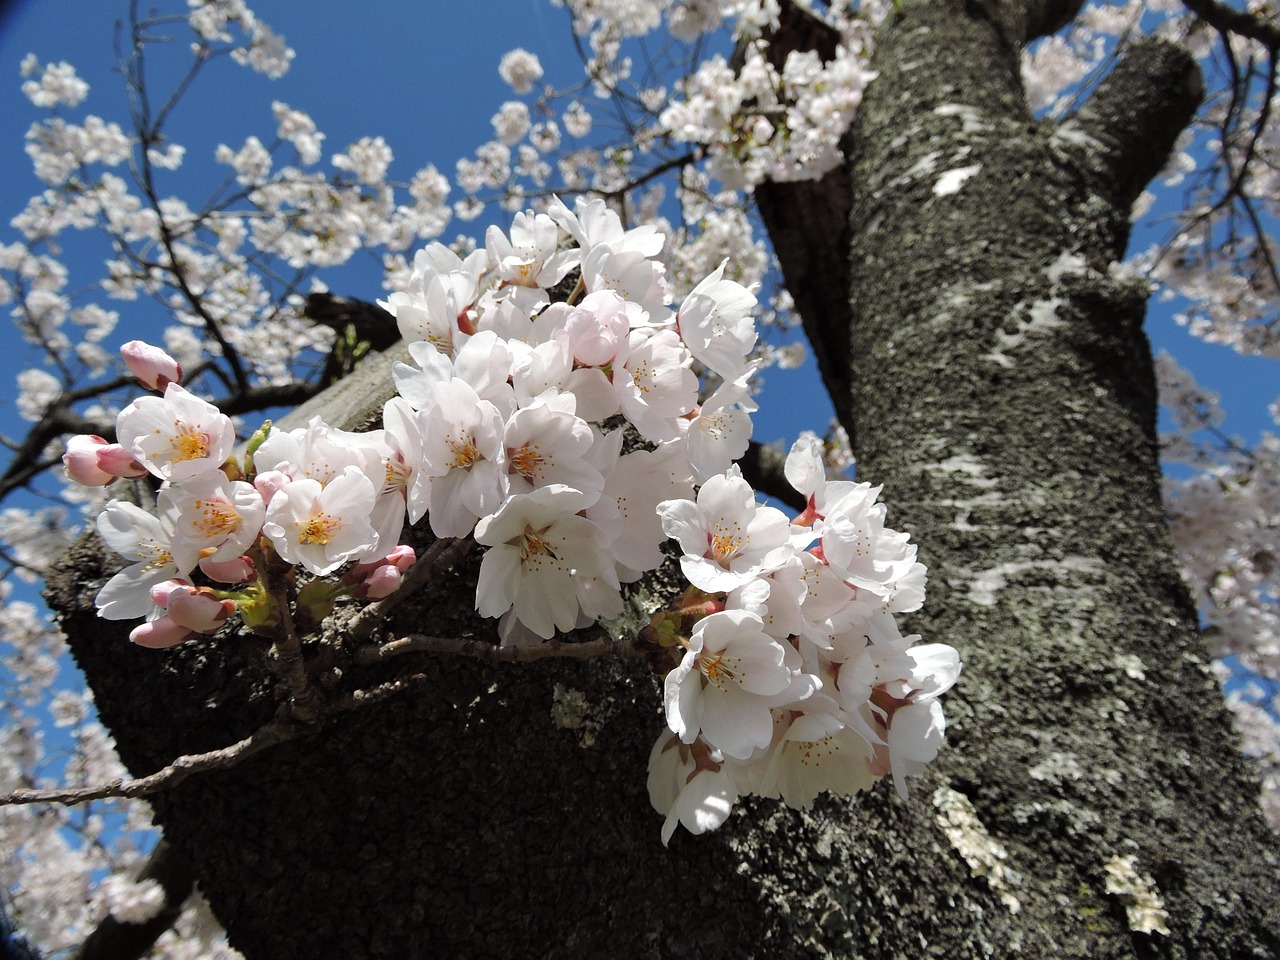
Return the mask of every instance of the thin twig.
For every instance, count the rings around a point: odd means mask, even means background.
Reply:
[[[521,663],[553,658],[588,659],[599,657],[632,658],[643,656],[649,651],[634,640],[618,640],[603,638],[582,642],[567,642],[553,639],[529,646],[500,646],[484,640],[412,634],[379,646],[362,648],[356,655],[356,664],[371,665],[397,656],[411,653],[450,654],[465,656],[491,663]]]
[[[39,803],[57,803],[72,805],[104,798],[133,798],[146,796],[176,785],[193,774],[216,769],[228,769],[266,749],[309,733],[314,728],[293,722],[276,720],[264,725],[249,736],[231,745],[205,753],[184,755],[152,774],[136,779],[115,779],[105,784],[83,788],[58,788],[46,790],[18,790],[0,797],[0,806]]]
[[[301,643],[296,631],[290,607],[288,592],[279,584],[274,592],[275,605],[280,614],[281,636],[274,642],[275,664],[278,675],[287,683],[290,693],[289,708],[294,718],[304,723],[314,723],[319,719],[321,702],[319,693],[309,676],[302,653]]]

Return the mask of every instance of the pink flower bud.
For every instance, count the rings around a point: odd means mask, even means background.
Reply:
[[[241,583],[252,579],[255,573],[255,566],[251,558],[246,555],[223,561],[214,561],[208,558],[201,560],[199,564],[201,571],[211,579],[221,583]]]
[[[388,564],[379,567],[370,573],[359,586],[356,592],[359,597],[375,600],[383,599],[396,591],[400,586],[403,580],[401,572],[394,566]]]
[[[146,475],[148,471],[131,453],[118,443],[113,443],[100,447],[97,452],[98,468],[114,477],[138,478]]]
[[[355,596],[375,600],[384,598],[397,590],[403,579],[403,575],[416,561],[416,554],[412,547],[405,545],[398,545],[385,557],[376,561],[355,564],[344,577],[345,582],[356,584]]]
[[[385,558],[385,562],[393,566],[403,574],[416,562],[416,553],[411,546],[402,544],[394,548]]]
[[[98,464],[98,452],[108,444],[103,437],[93,435],[76,435],[69,439],[62,459],[68,476],[73,481],[85,486],[104,486],[115,480],[116,476],[103,470]]]
[[[174,622],[192,631],[209,634],[217,632],[227,618],[237,608],[233,600],[222,600],[216,597],[210,589],[201,587],[188,587],[185,591],[175,590],[170,594],[168,606],[169,616]]]
[[[121,355],[129,370],[143,386],[156,391],[163,392],[169,383],[181,383],[182,375],[181,368],[177,361],[159,348],[138,340],[126,342],[121,348]]]
[[[153,649],[164,649],[178,645],[194,635],[189,629],[178,624],[166,615],[155,620],[146,622],[135,628],[130,634],[131,641],[140,646]]]
[[[291,477],[280,471],[270,470],[259,473],[254,480],[254,487],[262,497],[265,503],[269,505],[275,494],[291,481]]]
[[[163,609],[168,609],[170,595],[177,590],[185,590],[192,587],[190,583],[180,579],[168,579],[152,586],[149,591],[149,598],[153,604]]]

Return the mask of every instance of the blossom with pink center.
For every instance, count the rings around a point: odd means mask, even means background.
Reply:
[[[661,833],[663,844],[668,845],[678,823],[692,834],[697,835],[718,828],[727,818],[740,792],[732,773],[732,763],[719,751],[700,740],[691,745],[682,743],[679,737],[664,731],[653,747],[649,760],[647,784],[651,805],[666,818]]]
[[[699,490],[696,503],[688,500],[668,500],[658,504],[657,510],[667,536],[678,540],[684,552],[681,566],[687,580],[706,592],[730,591],[761,574],[782,565],[794,552],[789,548],[790,523],[780,510],[755,503],[754,491],[735,465],[728,473],[711,478]]]
[[[432,391],[431,402],[424,412],[423,471],[430,479],[429,518],[432,531],[439,537],[464,537],[470,533],[478,519],[499,509],[506,495],[504,425],[501,413],[492,403],[480,399],[472,387],[460,378],[437,383]]]
[[[504,431],[505,459],[509,495],[523,494],[554,483],[564,484],[583,493],[586,499],[583,506],[589,506],[597,500],[604,485],[604,479],[598,470],[585,459],[595,440],[590,425],[573,414],[573,396],[566,394],[538,401],[515,412],[506,423]]]
[[[182,482],[219,469],[231,454],[236,439],[232,421],[211,404],[195,396],[176,383],[169,383],[163,397],[141,397],[129,404],[117,417],[117,431],[120,442],[148,471],[164,480]]]
[[[181,566],[193,567],[199,559],[221,562],[243,556],[257,540],[265,515],[266,505],[261,494],[249,483],[242,481],[230,481],[219,471],[206,477],[200,477],[178,487],[171,487],[162,496],[173,506],[173,527],[172,546]]]

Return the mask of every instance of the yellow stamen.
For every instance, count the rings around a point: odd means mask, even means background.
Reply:
[[[178,433],[169,440],[171,451],[169,462],[180,462],[203,458],[209,456],[209,437],[189,424],[182,424],[175,421]]]
[[[299,528],[298,540],[301,544],[319,544],[323,546],[327,546],[335,534],[341,527],[341,519],[317,510],[305,524],[296,524]]]

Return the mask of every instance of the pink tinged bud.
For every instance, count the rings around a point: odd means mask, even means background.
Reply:
[[[353,566],[344,578],[349,583],[355,584],[355,595],[361,598],[376,600],[384,598],[399,589],[403,580],[403,576],[416,560],[416,555],[412,547],[405,545],[398,545],[385,557],[373,562],[359,563]]]
[[[155,620],[143,623],[130,632],[130,640],[140,646],[152,649],[164,649],[178,645],[194,635],[191,630],[177,623],[166,615]]]
[[[142,385],[152,390],[163,392],[169,383],[181,383],[182,373],[180,365],[171,357],[159,348],[139,340],[134,340],[124,344],[121,348],[121,355],[128,369]]]
[[[374,600],[382,599],[394,593],[400,586],[403,580],[401,572],[395,567],[391,565],[382,565],[369,574],[357,588],[356,593],[359,597]]]
[[[191,631],[210,634],[217,632],[230,614],[236,610],[235,601],[218,599],[208,588],[190,587],[185,591],[174,591],[170,594],[168,608],[170,619]]]
[[[407,572],[416,561],[416,554],[413,548],[407,545],[398,545],[386,556],[386,563],[390,564],[402,573]]]
[[[199,564],[201,571],[211,579],[221,583],[241,583],[252,579],[255,574],[255,566],[251,558],[247,556],[240,556],[229,560],[221,561],[214,561],[208,558],[201,560]]]
[[[113,443],[100,447],[97,452],[98,468],[114,477],[133,478],[139,478],[146,475],[148,471],[131,453],[118,443]]]
[[[98,453],[108,444],[103,438],[95,435],[76,435],[69,439],[62,459],[68,476],[73,481],[85,486],[104,486],[116,479],[116,475],[105,471],[99,466]]]
[[[254,480],[254,487],[262,497],[265,503],[269,505],[275,494],[293,479],[281,471],[271,470],[259,473]]]
[[[192,584],[180,579],[168,579],[152,586],[149,591],[149,598],[153,604],[163,609],[168,609],[169,599],[174,591],[190,589]]]

